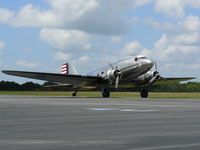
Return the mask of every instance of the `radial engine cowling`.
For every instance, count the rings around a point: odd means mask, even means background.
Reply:
[[[121,73],[120,71],[116,69],[117,70],[113,69],[109,69],[107,72],[107,76],[110,81],[115,81],[118,75],[122,74]]]
[[[153,83],[160,78],[160,76],[159,72],[155,71],[150,71],[145,74],[139,77],[139,79],[142,83],[146,82],[144,83],[151,84]]]
[[[147,77],[149,82],[147,83],[151,84],[160,78],[160,76],[159,72],[155,71],[151,72],[150,71],[148,75],[147,73]]]

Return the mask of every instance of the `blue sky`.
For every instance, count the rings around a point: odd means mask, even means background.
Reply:
[[[197,77],[198,82],[200,78],[200,20],[200,0],[170,0],[166,1],[162,0],[14,0],[2,0],[0,7],[0,70],[8,69],[47,72],[60,72],[61,65],[66,62],[72,62],[79,73],[83,74],[91,71],[132,54],[143,54],[157,61],[159,71],[162,76],[173,77],[193,76]],[[9,76],[0,73],[0,80],[6,80],[19,82],[34,81],[33,80]]]

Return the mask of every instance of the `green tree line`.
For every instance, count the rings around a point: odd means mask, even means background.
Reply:
[[[15,82],[3,81],[1,81],[0,84],[0,91],[47,91],[51,90],[60,91],[69,90],[71,89],[63,88],[44,88],[44,86],[50,85],[55,84],[50,82],[45,82],[42,84],[35,83],[31,82],[27,82],[22,84],[19,84]],[[198,82],[188,82],[186,83],[178,83],[168,84],[154,85],[148,89],[150,90],[148,91],[155,92],[200,92],[200,83]],[[135,88],[134,88],[130,90],[125,89],[117,90],[120,91],[139,91],[139,89]]]

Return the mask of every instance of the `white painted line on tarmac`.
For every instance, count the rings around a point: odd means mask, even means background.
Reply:
[[[113,108],[86,108],[88,110],[99,111],[103,111],[116,110]]]
[[[188,143],[190,144],[186,144],[172,145],[161,146],[155,147],[142,148],[136,149],[128,149],[131,150],[157,150],[164,149],[162,150],[167,149],[173,149],[182,148],[186,149],[184,148],[189,149],[193,149],[195,147],[199,147],[200,145],[200,143]]]
[[[122,109],[108,108],[86,108],[86,110],[99,111],[111,111],[112,110],[124,112],[158,112],[158,110],[152,110],[138,109]]]
[[[119,111],[126,112],[157,112],[159,110],[149,110],[141,109],[143,110],[131,109],[122,109]]]

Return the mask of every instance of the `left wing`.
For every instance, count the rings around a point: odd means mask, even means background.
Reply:
[[[197,79],[193,77],[173,78],[166,78],[160,77],[159,79],[154,82],[153,81],[153,85],[156,85],[170,83],[175,83],[183,81],[189,81],[187,80]],[[121,85],[120,83],[119,88],[127,88],[127,89],[131,88],[135,88],[147,86],[151,86],[148,84],[149,83],[145,81],[141,83],[123,82],[125,83],[121,82]]]
[[[161,78],[157,80],[153,83],[154,85],[166,83],[175,83],[183,81],[189,81],[187,80],[197,79],[193,77],[189,77],[183,78],[185,77],[181,78]]]
[[[102,78],[98,76],[94,76],[80,75],[67,75],[52,73],[33,72],[21,71],[3,70],[2,72],[6,74],[11,75],[22,77],[25,77],[35,79],[43,80],[53,82],[57,82],[66,84],[76,86],[95,86],[97,83],[102,81]]]

